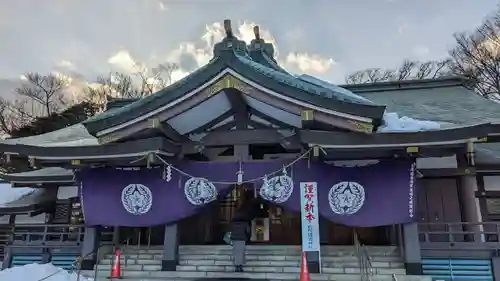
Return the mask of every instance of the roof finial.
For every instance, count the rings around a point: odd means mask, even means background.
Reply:
[[[254,26],[253,31],[254,31],[255,39],[258,40],[260,39],[260,33],[259,26],[255,25],[257,26]]]
[[[226,37],[231,38],[229,37],[233,37],[233,34],[231,24],[231,20],[227,19],[226,19],[224,21],[224,28],[226,33]]]

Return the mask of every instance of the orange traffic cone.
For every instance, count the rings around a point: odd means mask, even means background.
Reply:
[[[310,281],[310,276],[308,266],[308,264],[305,252],[302,252],[302,258],[300,274],[300,281]]]
[[[119,250],[116,250],[115,255],[115,257],[112,269],[111,270],[111,274],[109,278],[107,279],[120,279],[122,278],[121,273],[121,254]]]

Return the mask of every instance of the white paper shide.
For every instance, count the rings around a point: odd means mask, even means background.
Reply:
[[[311,251],[315,251],[319,252],[320,250],[319,218],[318,207],[317,182],[301,182],[300,185],[301,209],[301,218],[302,240],[302,251],[307,252]]]

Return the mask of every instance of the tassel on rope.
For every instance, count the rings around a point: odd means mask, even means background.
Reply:
[[[163,168],[162,179],[168,182],[170,182],[172,178],[172,174],[171,167],[170,165],[164,164]]]
[[[244,173],[242,169],[242,163],[240,159],[239,164],[239,169],[237,173],[237,183],[239,186],[242,185],[243,181],[243,175]]]

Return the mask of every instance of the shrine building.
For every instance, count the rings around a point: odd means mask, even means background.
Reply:
[[[83,257],[82,269],[91,270],[107,264],[100,261],[115,248],[136,249],[158,256],[158,272],[174,272],[178,278],[202,276],[228,277],[230,263],[217,267],[217,258],[207,259],[204,269],[189,259],[190,255],[224,252],[228,249],[224,238],[235,214],[244,205],[253,205],[249,251],[263,251],[272,256],[301,250],[306,251],[311,273],[350,275],[348,271],[336,272],[332,257],[343,251],[354,251],[360,268],[357,274],[402,275],[396,280],[427,280],[458,275],[464,280],[492,280],[500,277],[500,263],[496,254],[500,248],[498,221],[500,217],[500,128],[500,105],[477,95],[466,87],[467,80],[457,77],[337,86],[310,76],[290,74],[277,63],[272,44],[265,42],[255,27],[255,37],[249,45],[234,36],[229,22],[225,20],[225,39],[214,46],[213,57],[208,63],[172,85],[140,100],[110,99],[106,111],[79,124],[41,135],[0,141],[0,150],[4,161],[28,160],[32,171],[3,175],[3,179],[15,187],[33,187],[38,191],[0,207],[2,222],[0,230],[5,238],[4,268],[28,262],[54,262],[69,267],[78,255]],[[440,128],[411,130],[390,130],[388,112],[436,123]],[[293,279],[283,254],[283,266],[275,264],[281,275],[255,262],[249,261],[257,275],[248,278]],[[381,251],[401,260],[401,267],[394,271],[376,266]],[[144,270],[124,267],[126,273]],[[467,269],[456,271],[456,263]]]

